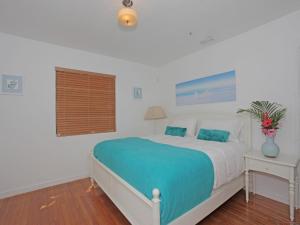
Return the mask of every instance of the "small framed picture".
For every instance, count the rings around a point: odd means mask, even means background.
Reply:
[[[2,75],[1,78],[1,84],[2,82],[1,89],[1,93],[4,94],[11,94],[22,95],[23,93],[23,78],[22,76],[12,75]]]
[[[143,95],[142,94],[142,88],[138,87],[134,87],[133,90],[133,97],[136,99],[142,99]]]

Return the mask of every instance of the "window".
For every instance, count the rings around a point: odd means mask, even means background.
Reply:
[[[115,76],[89,72],[56,67],[56,132],[57,136],[65,136],[85,134],[95,133],[116,132],[115,100]]]

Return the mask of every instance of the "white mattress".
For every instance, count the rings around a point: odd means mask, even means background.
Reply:
[[[205,141],[190,137],[178,137],[163,135],[158,135],[154,136],[150,136],[144,137],[156,142],[182,147],[188,148],[196,150],[200,150],[206,153],[210,158],[213,164],[214,170],[215,179],[214,184],[214,189],[216,189],[224,184],[229,182],[243,173],[244,163],[243,156],[246,150],[246,146],[244,144],[233,142],[228,142],[224,143],[211,141]]]

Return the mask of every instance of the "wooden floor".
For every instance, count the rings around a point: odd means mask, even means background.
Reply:
[[[88,179],[77,181],[40,190],[10,198],[0,200],[0,225],[125,225],[130,224],[120,212],[103,192],[98,188],[92,190]],[[288,216],[288,206],[263,197],[258,195],[252,196],[250,202],[246,204],[244,198],[244,194],[242,190],[234,196],[226,203],[197,225],[277,225],[300,224],[300,223],[289,223]],[[300,216],[298,211],[296,221],[300,221]]]

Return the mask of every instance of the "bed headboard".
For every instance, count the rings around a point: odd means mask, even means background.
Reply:
[[[252,123],[251,116],[247,114],[228,113],[212,112],[200,112],[198,113],[193,113],[179,114],[169,115],[167,119],[161,120],[162,121],[158,124],[157,131],[159,133],[163,133],[165,128],[169,121],[171,121],[175,119],[186,118],[191,118],[199,120],[199,121],[204,120],[212,120],[217,119],[215,120],[230,119],[236,119],[242,122],[243,126],[242,127],[240,138],[242,142],[246,144],[249,150],[253,149],[252,148]]]

